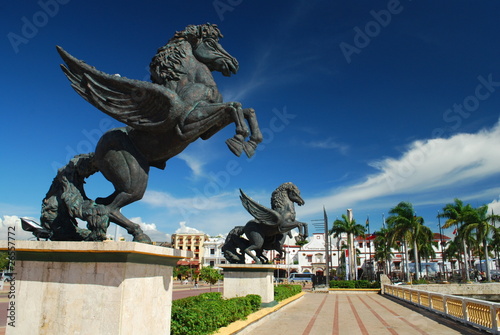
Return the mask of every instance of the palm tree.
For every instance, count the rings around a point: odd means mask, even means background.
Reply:
[[[425,263],[428,263],[429,258],[435,258],[436,254],[434,248],[438,246],[438,243],[433,241],[434,235],[429,228],[424,226],[423,232],[417,237],[417,241],[419,262],[421,266],[421,259],[425,259]],[[428,275],[428,267],[425,267],[427,277]],[[412,251],[414,250],[409,250]]]
[[[415,273],[417,281],[420,278],[419,269],[418,247],[417,242],[420,235],[426,234],[429,229],[423,225],[423,218],[415,214],[412,204],[408,202],[400,202],[396,207],[392,208],[389,212],[390,215],[387,220],[389,227],[394,230],[394,237],[402,239],[405,247],[406,265],[406,271],[407,279],[409,278],[408,259],[407,255],[408,251],[408,243],[412,244],[413,248],[415,263]]]
[[[383,264],[384,272],[388,276],[390,272],[390,268],[389,266],[393,256],[392,248],[395,248],[396,246],[390,243],[390,231],[386,228],[381,228],[380,230],[375,232],[374,235],[376,236],[374,240],[375,248],[375,260]]]
[[[342,216],[342,220],[338,219],[334,221],[332,229],[330,230],[330,234],[334,234],[334,237],[339,237],[343,233],[347,233],[347,241],[349,257],[349,279],[355,279],[356,269],[356,255],[354,245],[354,236],[364,236],[365,228],[362,224],[357,224],[355,220],[350,216],[343,214]]]
[[[457,235],[453,240],[450,240],[447,244],[447,246],[443,253],[443,260],[447,260],[452,261],[453,258],[457,259],[459,263],[460,257],[460,253],[461,247],[460,249],[461,242]],[[453,268],[449,270],[453,273],[454,268]]]
[[[485,258],[486,270],[487,281],[491,281],[491,276],[489,264],[488,260],[489,260],[488,244],[487,240],[490,234],[496,230],[495,226],[490,223],[500,220],[500,216],[492,214],[489,215],[487,214],[488,208],[487,204],[480,207],[469,213],[470,216],[467,217],[468,223],[464,229],[464,233],[466,236],[470,235],[474,231],[475,231],[478,244],[482,243],[484,258]]]
[[[467,254],[467,248],[466,237],[463,233],[463,229],[466,225],[467,221],[474,209],[468,204],[464,206],[462,200],[455,198],[453,203],[447,204],[443,209],[443,213],[438,215],[448,219],[442,227],[445,229],[450,227],[454,225],[457,226],[458,236],[462,244],[462,249],[464,261],[464,265],[465,279],[470,282],[469,268]]]
[[[500,261],[499,257],[500,247],[500,228],[496,228],[496,224],[493,222],[495,227],[494,231],[493,229],[492,240],[490,246],[491,246],[495,254],[495,257],[497,261],[497,269],[499,269],[500,267]]]

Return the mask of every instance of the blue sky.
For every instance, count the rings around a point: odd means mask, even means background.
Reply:
[[[293,181],[301,190],[306,205],[296,208],[299,220],[306,222],[321,219],[324,205],[331,222],[352,207],[356,221],[363,223],[369,215],[371,231],[380,228],[384,214],[401,201],[409,201],[428,226],[437,231],[436,213],[456,197],[474,206],[488,204],[499,211],[500,178],[500,31],[497,24],[500,3],[492,1],[358,1],[354,3],[342,1],[265,1],[232,0],[169,2],[38,0],[0,4],[2,94],[3,98],[0,149],[0,217],[2,229],[22,216],[38,220],[41,202],[59,168],[75,154],[91,152],[103,131],[122,125],[94,108],[74,92],[59,67],[61,60],[55,49],[56,44],[103,72],[149,81],[148,66],[158,47],[164,45],[174,33],[190,24],[216,23],[224,35],[221,45],[240,62],[240,72],[228,78],[216,73],[214,77],[225,101],[238,101],[256,111],[265,139],[252,159],[232,155],[223,142],[234,134],[234,126],[230,125],[207,141],[197,141],[180,155],[168,161],[165,171],[152,169],[147,193],[141,201],[123,208],[122,213],[142,225],[155,240],[166,240],[171,233],[186,231],[202,231],[210,235],[224,234],[252,218],[239,203],[238,188],[268,207],[271,192],[283,182]],[[99,174],[88,179],[87,194],[93,198],[105,196],[112,192],[112,186]],[[114,235],[114,224],[108,231]]]

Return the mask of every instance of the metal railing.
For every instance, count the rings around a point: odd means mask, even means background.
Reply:
[[[475,299],[415,289],[403,286],[389,285],[384,285],[384,293],[389,295],[451,318],[458,321],[468,324],[494,334],[500,334],[500,303],[496,303]]]

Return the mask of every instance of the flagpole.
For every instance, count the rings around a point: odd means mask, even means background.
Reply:
[[[325,208],[323,205],[324,214],[325,242],[325,251],[326,259],[325,257],[326,265],[326,287],[329,288],[329,284],[330,266],[329,261],[330,263],[329,246],[328,223],[328,220]]]

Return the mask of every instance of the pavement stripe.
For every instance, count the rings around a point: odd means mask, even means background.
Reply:
[[[310,332],[316,320],[319,313],[323,307],[325,303],[328,296],[328,293],[323,300],[314,314],[311,319],[303,333],[303,335],[307,335],[311,333]]]
[[[372,312],[375,316],[387,329],[391,334],[396,335],[398,334],[375,310],[369,306],[369,304],[360,296],[359,298],[364,305]]]
[[[335,299],[334,317],[333,324],[333,328],[332,335],[340,335],[339,328],[339,300],[337,295]]]
[[[418,327],[407,320],[403,317],[392,310],[383,304],[372,297],[368,297],[371,299],[388,311],[392,314],[397,317],[401,317],[400,320],[401,320],[410,326],[421,334],[425,335],[429,335],[428,333]]]
[[[353,304],[349,296],[347,296],[347,299],[350,305],[352,311],[354,315],[360,329],[362,334],[364,335],[368,335],[369,334],[362,321]]]

